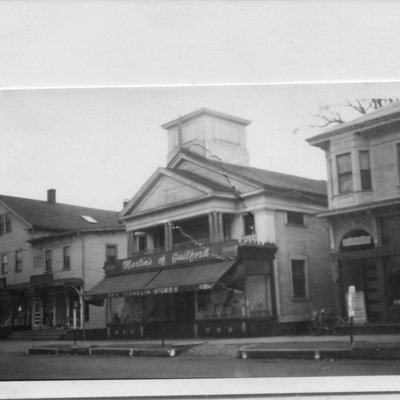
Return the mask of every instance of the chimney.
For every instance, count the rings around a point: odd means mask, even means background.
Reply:
[[[49,189],[47,192],[47,202],[50,203],[55,204],[56,202],[56,190],[54,189]]]
[[[123,208],[125,208],[129,202],[129,200],[128,199],[124,199],[123,202]]]

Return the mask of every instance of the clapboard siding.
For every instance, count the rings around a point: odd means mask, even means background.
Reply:
[[[395,143],[400,141],[400,133],[393,134],[371,140],[371,147],[373,166],[374,187],[376,200],[382,200],[392,198],[400,195],[399,176],[398,178],[397,167],[398,163]]]
[[[333,310],[333,301],[332,282],[330,274],[329,247],[329,240],[326,221],[311,215],[305,215],[305,227],[286,225],[286,212],[276,212],[276,218],[277,240],[278,250],[277,255],[279,290],[280,295],[281,313],[280,319],[284,322],[299,321],[308,319],[313,309],[319,309],[323,307],[329,310]],[[292,298],[291,259],[305,259],[307,264],[308,286],[309,298],[305,300],[295,300]]]
[[[117,245],[117,258],[127,258],[127,247],[126,232],[119,232],[112,234],[96,234],[85,236],[85,290],[87,291],[94,287],[104,276],[104,269],[103,269],[106,256],[106,245]],[[86,329],[105,328],[105,306],[89,306],[89,320],[86,324]]]
[[[15,215],[11,213],[12,232],[6,233],[0,236],[0,257],[3,253],[8,255],[8,273],[2,275],[1,266],[1,257],[0,260],[0,278],[6,278],[7,285],[14,285],[29,282],[33,271],[32,267],[33,261],[33,255],[31,247],[26,241],[26,240],[30,239],[30,235],[27,231],[27,225],[23,222]],[[16,250],[22,250],[22,272],[15,272],[16,258]],[[4,215],[11,212],[0,204],[0,215]]]

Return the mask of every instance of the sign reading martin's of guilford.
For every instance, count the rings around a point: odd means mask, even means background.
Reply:
[[[237,242],[235,241],[193,247],[189,249],[172,251],[160,253],[142,255],[139,257],[117,260],[105,263],[105,268],[106,275],[112,275],[116,273],[127,272],[131,272],[138,269],[145,270],[154,268],[202,262],[221,259],[221,261],[227,258],[235,256]]]

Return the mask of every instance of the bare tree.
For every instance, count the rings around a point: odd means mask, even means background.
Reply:
[[[371,99],[366,99],[346,100],[345,104],[338,106],[324,105],[320,105],[318,114],[314,115],[321,122],[311,125],[311,127],[321,128],[325,128],[332,125],[342,124],[348,119],[343,116],[345,109],[346,108],[359,114],[365,114],[369,112],[380,108],[384,106],[399,100],[396,98],[373,98]],[[353,114],[351,118],[354,118],[354,112]]]

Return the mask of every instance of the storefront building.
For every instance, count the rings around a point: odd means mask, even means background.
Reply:
[[[322,308],[333,311],[333,298],[327,222],[314,215],[326,211],[326,183],[250,167],[246,143],[246,128],[250,121],[206,109],[201,109],[164,125],[168,133],[169,149],[166,168],[158,168],[120,213],[120,220],[126,227],[128,239],[128,258],[105,264],[105,279],[87,293],[89,301],[107,301],[109,335],[113,337],[160,337],[160,330],[171,337],[217,337],[267,335],[294,330],[311,318],[312,310]]]
[[[105,329],[104,309],[84,303],[84,293],[100,281],[103,276],[103,271],[99,263],[126,255],[126,231],[119,223],[115,212],[68,205],[57,203],[55,189],[48,190],[48,200],[44,201],[0,195],[0,251],[1,263],[0,278],[0,324],[9,331],[28,330],[69,329],[73,327],[73,315],[76,314],[75,325],[78,329],[94,330]]]
[[[90,292],[90,301],[101,300],[107,293],[109,322],[109,336],[114,337],[171,337],[242,336],[249,335],[272,334],[274,329],[274,318],[276,311],[273,289],[273,261],[276,250],[275,245],[239,244],[235,241],[229,241],[218,244],[146,255],[105,264],[106,278]]]
[[[309,143],[325,151],[328,170],[328,187],[329,211],[319,214],[329,221],[332,266],[335,271],[334,277],[337,311],[346,316],[346,296],[349,286],[354,286],[363,298],[365,311],[360,323],[381,324],[392,324],[400,323],[400,106],[397,102],[348,123],[340,125],[310,139]]]

